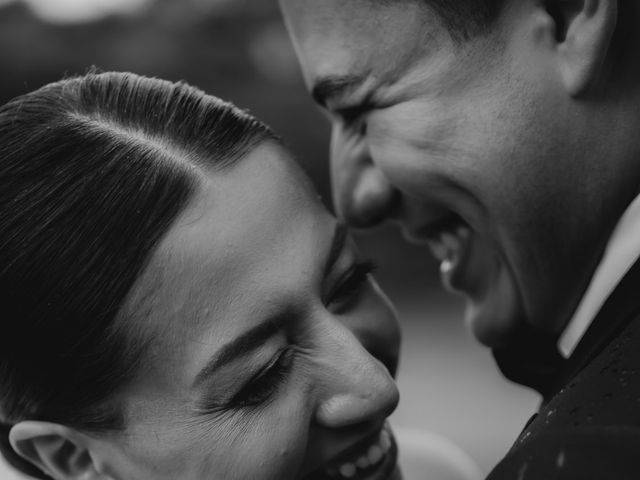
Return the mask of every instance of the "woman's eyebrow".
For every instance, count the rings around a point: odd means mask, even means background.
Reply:
[[[218,369],[238,358],[244,356],[260,347],[270,338],[274,336],[280,331],[283,320],[278,320],[272,318],[250,329],[223,346],[207,363],[200,371],[197,375],[192,385],[194,389],[200,385]]]

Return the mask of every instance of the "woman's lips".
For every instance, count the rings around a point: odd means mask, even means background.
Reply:
[[[326,466],[304,479],[307,480],[387,480],[395,468],[397,461],[397,447],[389,426],[386,425],[375,435],[356,445],[329,462]]]
[[[348,455],[343,455],[340,460],[332,462],[332,464],[324,469],[328,477],[334,479],[352,479],[369,478],[370,474],[377,470],[384,460],[391,448],[392,442],[390,432],[384,427],[377,436],[371,441],[364,445],[361,445],[356,451],[352,452]]]

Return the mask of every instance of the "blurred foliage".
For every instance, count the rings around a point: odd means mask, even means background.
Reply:
[[[324,163],[318,159],[326,157],[327,125],[307,102],[306,95],[288,38],[280,20],[275,2],[257,1],[225,2],[222,6],[206,8],[207,3],[184,0],[157,0],[152,7],[135,16],[114,16],[90,23],[63,25],[48,24],[38,20],[23,3],[12,3],[0,10],[0,62],[3,70],[0,79],[0,100],[3,104],[10,98],[67,75],[82,73],[94,65],[106,70],[122,70],[174,80],[183,80],[250,110],[271,125],[288,140],[318,184],[323,194],[327,195],[327,175]]]
[[[294,54],[274,0],[155,0],[149,7],[134,15],[108,17],[98,21],[76,24],[49,24],[39,19],[21,2],[12,3],[0,9],[0,103],[65,76],[82,73],[92,66],[107,70],[122,70],[174,80],[183,80],[249,110],[272,126],[285,140],[314,181],[321,195],[330,203],[330,191],[327,162],[329,125],[307,95]],[[435,265],[424,250],[406,246],[394,231],[384,229],[376,235],[361,238],[360,244],[365,254],[374,257],[381,267],[380,280],[395,296],[438,291]]]

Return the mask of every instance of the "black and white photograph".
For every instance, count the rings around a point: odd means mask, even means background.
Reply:
[[[640,2],[625,0],[0,0],[0,480],[637,480],[640,476]]]

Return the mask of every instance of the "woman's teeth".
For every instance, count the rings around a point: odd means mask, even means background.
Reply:
[[[325,470],[331,479],[356,479],[359,474],[381,463],[390,448],[392,444],[390,434],[386,429],[382,429],[380,434],[372,443],[365,452],[361,454],[356,458],[351,461],[344,462],[337,467],[330,467]]]

